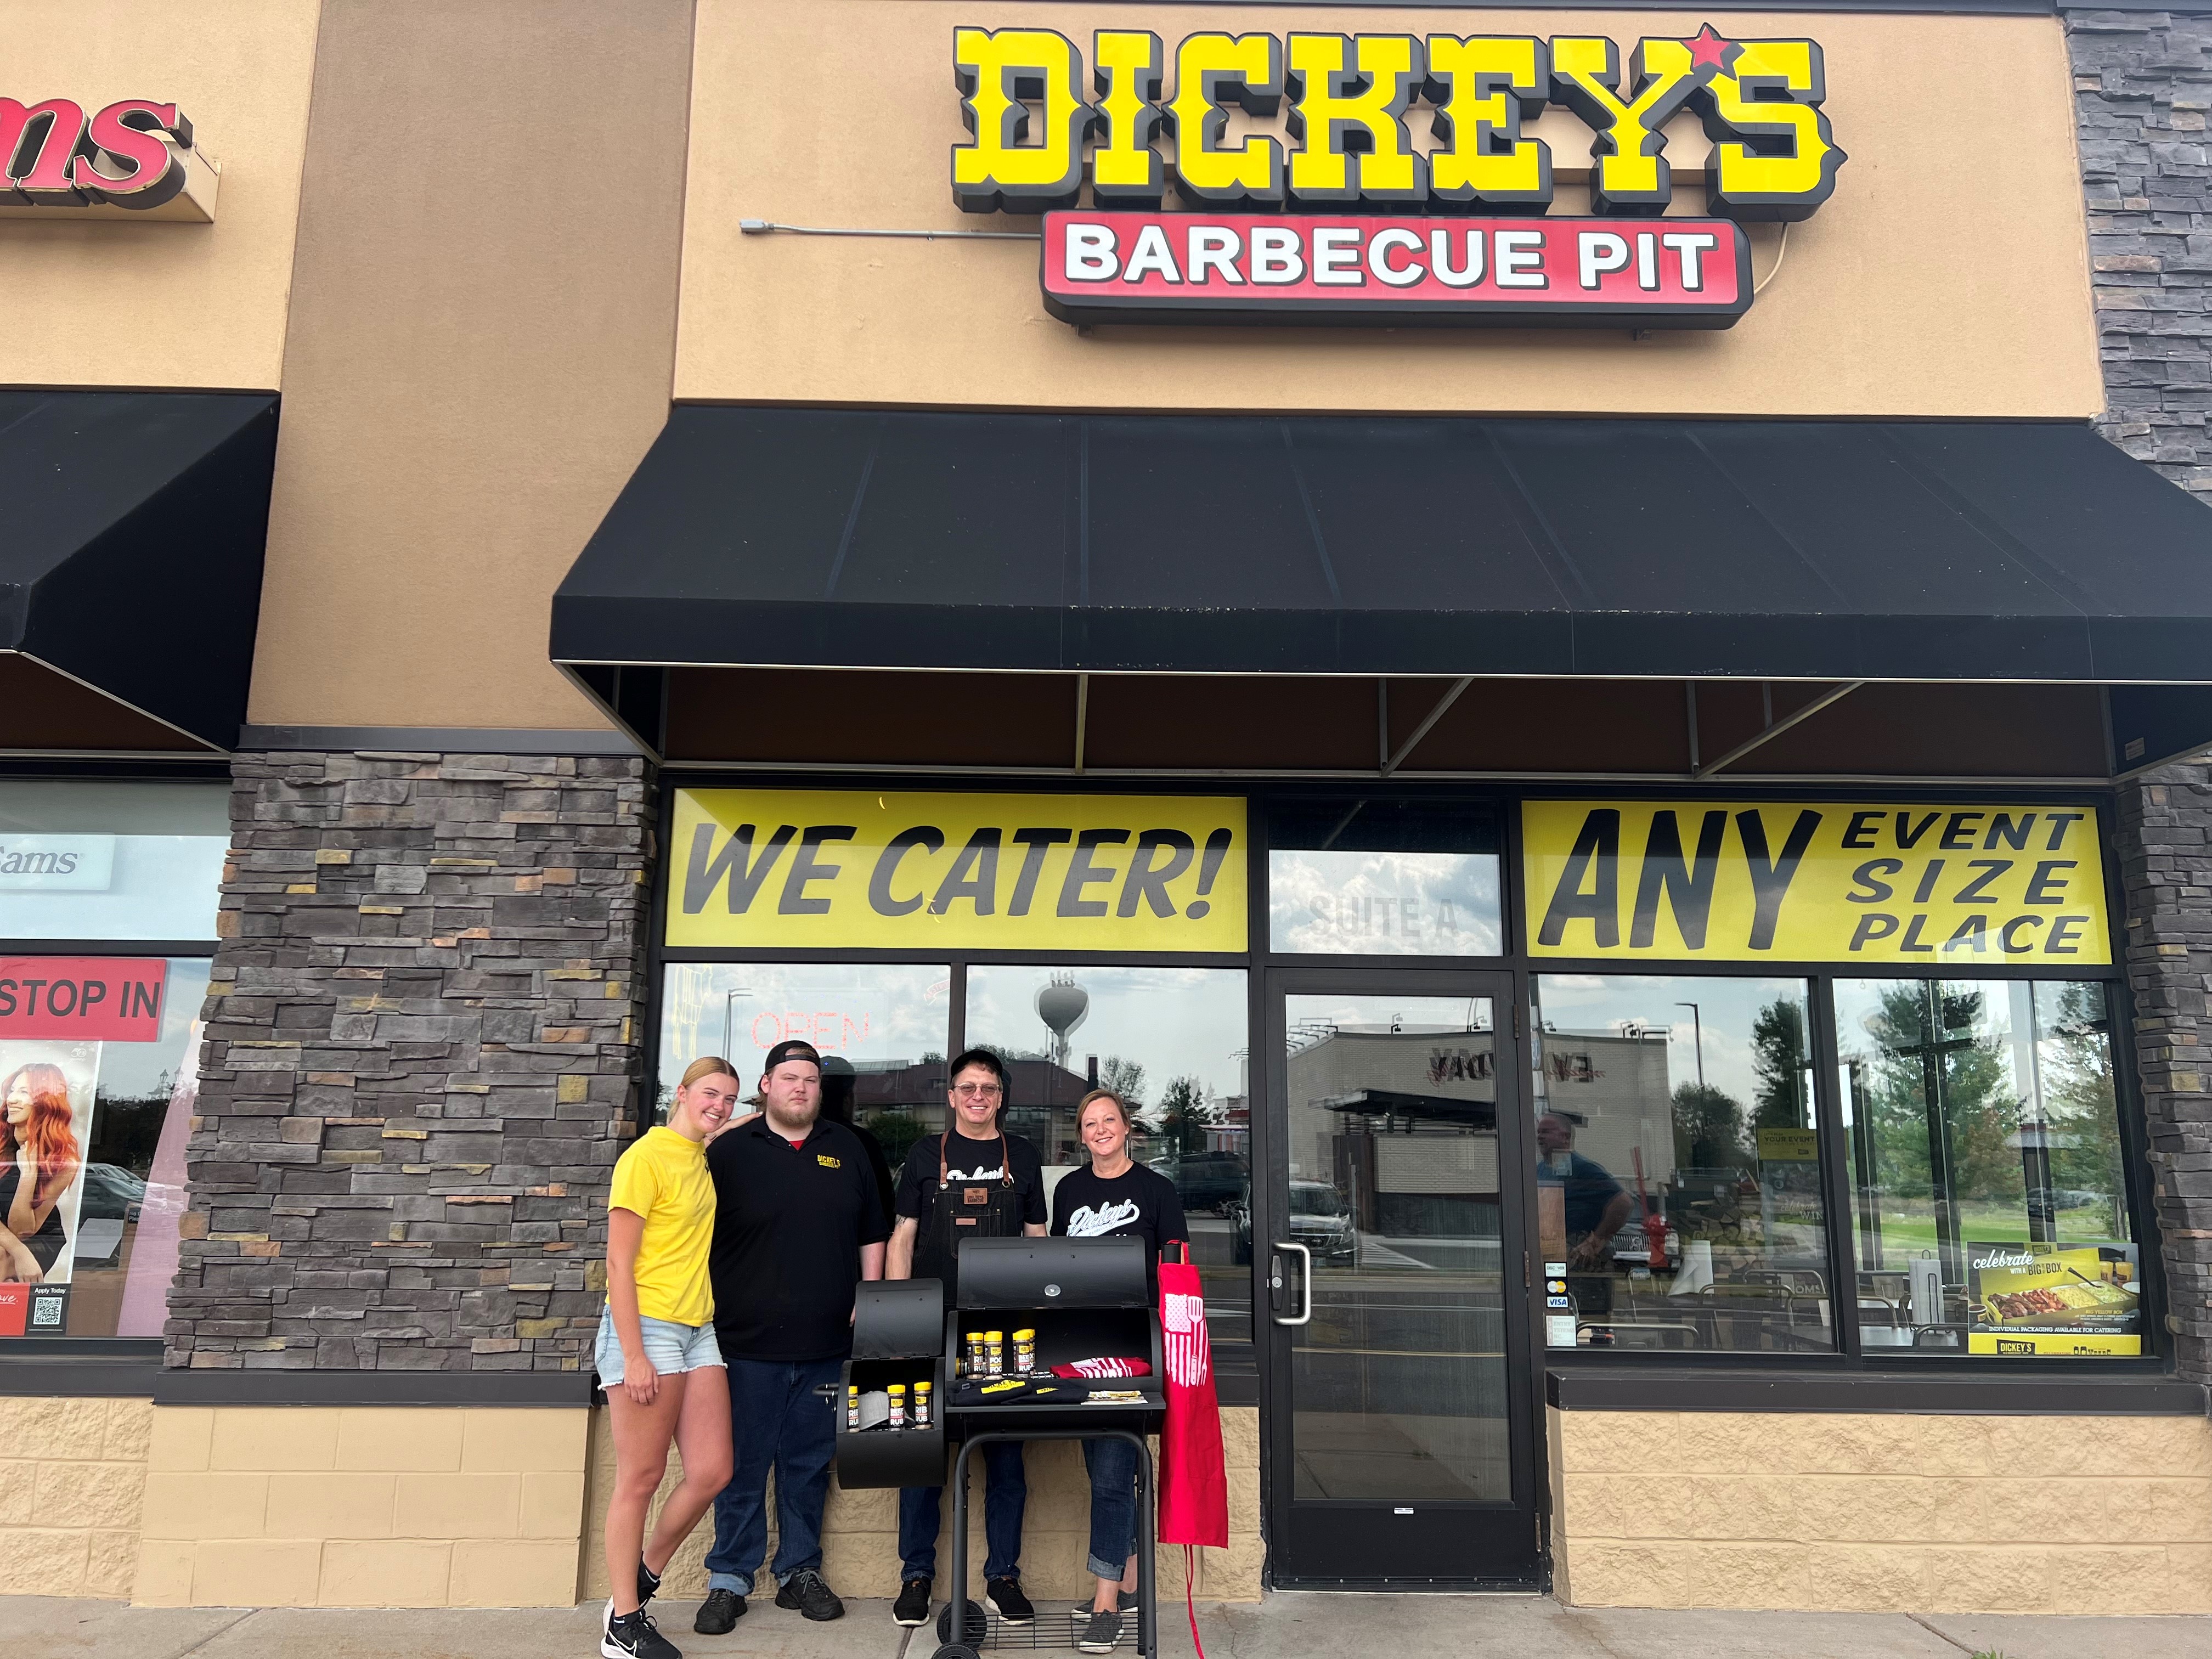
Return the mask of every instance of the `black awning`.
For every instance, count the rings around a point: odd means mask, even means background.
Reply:
[[[274,394],[0,391],[0,650],[28,657],[167,726],[225,750],[235,746],[244,718],[253,648],[275,446],[277,402]]]
[[[2124,682],[2212,681],[2212,510],[2076,423],[1053,416],[679,406],[555,597],[551,654],[559,663],[1384,675],[1499,674]]]

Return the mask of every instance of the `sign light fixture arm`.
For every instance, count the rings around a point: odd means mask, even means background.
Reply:
[[[814,236],[935,240],[987,240],[1040,241],[1041,232],[862,228],[828,228],[804,226],[752,218],[739,219],[740,233],[749,236],[781,233]]]

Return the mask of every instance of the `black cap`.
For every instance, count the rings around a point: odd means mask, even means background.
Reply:
[[[787,1060],[798,1059],[812,1063],[819,1072],[822,1066],[821,1057],[813,1046],[800,1040],[788,1040],[777,1044],[769,1050],[763,1068],[763,1076],[772,1073]]]

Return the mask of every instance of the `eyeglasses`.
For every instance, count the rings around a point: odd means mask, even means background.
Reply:
[[[1000,1085],[994,1083],[988,1084],[966,1083],[954,1085],[953,1092],[963,1098],[973,1100],[988,1100],[999,1098],[1003,1091]]]

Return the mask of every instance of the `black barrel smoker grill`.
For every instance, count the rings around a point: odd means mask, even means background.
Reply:
[[[1060,1618],[1041,1609],[1031,1626],[1011,1628],[968,1599],[968,1474],[971,1453],[993,1441],[1121,1437],[1138,1447],[1138,1603],[1134,1632],[1122,1637],[1143,1659],[1157,1659],[1158,1631],[1154,1565],[1154,1476],[1146,1437],[1158,1431],[1165,1413],[1162,1332],[1148,1290],[1145,1246],[1137,1238],[1019,1238],[966,1240],[960,1245],[958,1304],[947,1309],[939,1280],[872,1281],[859,1287],[853,1350],[836,1397],[838,1479],[847,1489],[935,1486],[946,1481],[945,1446],[957,1445],[950,1481],[951,1563],[950,1605],[939,1620],[938,1659],[975,1659],[979,1649],[1073,1647],[1085,1614],[1070,1613],[1063,1641]],[[1036,1370],[1100,1356],[1144,1358],[1152,1368],[1142,1378],[1052,1380],[1066,1395],[993,1404],[961,1387],[960,1366],[968,1333],[1006,1332],[1006,1367],[1013,1370],[1012,1331],[1035,1330]],[[935,1402],[928,1428],[847,1428],[848,1389],[868,1392],[929,1381]],[[1135,1394],[1138,1400],[1115,1403],[1086,1403],[1091,1392]],[[967,1608],[963,1629],[953,1627],[953,1608]]]

